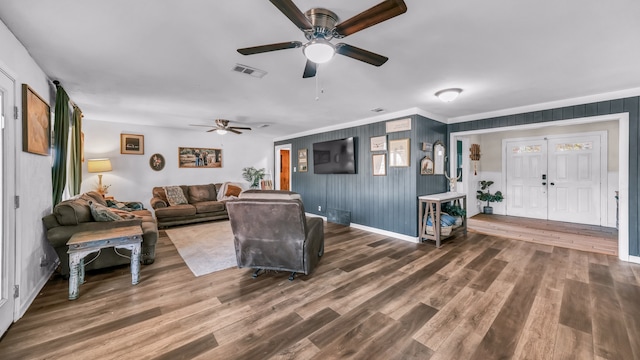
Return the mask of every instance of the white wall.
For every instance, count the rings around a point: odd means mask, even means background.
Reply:
[[[46,76],[25,49],[4,24],[0,21],[0,67],[16,80],[15,104],[19,110],[18,120],[7,125],[5,139],[14,143],[16,155],[14,164],[9,158],[5,176],[15,178],[15,193],[8,193],[6,197],[8,201],[15,195],[20,196],[20,206],[16,211],[16,282],[20,287],[20,295],[17,301],[18,317],[21,317],[48,279],[53,269],[53,259],[57,258],[54,250],[47,242],[41,218],[52,211],[51,157],[22,152],[22,104],[21,87],[23,83],[27,84],[53,107],[55,103],[55,96]],[[50,266],[40,267],[40,260],[44,256],[50,261]]]
[[[122,201],[142,201],[147,209],[151,209],[149,204],[154,186],[202,184],[231,181],[250,185],[242,179],[242,169],[246,167],[265,168],[273,175],[273,138],[247,131],[240,135],[229,133],[222,135],[211,132],[207,133],[205,128],[190,130],[124,124],[92,120],[89,113],[83,120],[83,131],[85,135],[85,159],[106,157],[111,159],[113,171],[103,174],[103,184],[110,184],[108,195]],[[178,168],[178,147],[217,148],[222,149],[223,159],[222,168]],[[120,133],[144,135],[144,155],[120,154]],[[82,192],[94,190],[98,181],[98,174],[87,172],[86,159],[83,168]],[[167,162],[162,171],[153,171],[149,165],[150,157],[156,153],[162,154]]]

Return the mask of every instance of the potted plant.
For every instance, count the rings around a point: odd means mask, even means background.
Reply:
[[[263,178],[265,174],[265,170],[264,168],[258,169],[253,168],[255,167],[245,167],[242,174],[243,178],[250,183],[250,187],[253,189],[258,188],[260,182]]]
[[[488,214],[493,214],[493,209],[490,205],[491,202],[501,202],[504,198],[501,192],[498,191],[491,195],[489,188],[494,182],[492,181],[484,181],[480,181],[481,189],[477,191],[477,199],[483,201],[487,201],[487,205],[483,207],[483,213]]]

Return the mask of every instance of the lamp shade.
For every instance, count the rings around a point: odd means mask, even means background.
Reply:
[[[105,158],[101,159],[89,159],[88,162],[88,172],[92,173],[96,173],[107,172],[112,171],[112,166],[110,160],[111,159]]]

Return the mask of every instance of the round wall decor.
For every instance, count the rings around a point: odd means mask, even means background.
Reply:
[[[154,154],[150,157],[149,164],[152,169],[156,171],[160,171],[164,168],[165,164],[165,159],[161,154],[157,153],[155,154]]]

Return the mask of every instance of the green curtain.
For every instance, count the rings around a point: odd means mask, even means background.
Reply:
[[[57,90],[56,97],[55,110],[54,143],[52,175],[53,199],[53,206],[57,205],[61,200],[66,184],[67,164],[67,150],[69,130],[70,115],[69,106],[69,97],[63,88],[58,84],[56,84]]]
[[[70,182],[69,190],[71,195],[74,196],[80,193],[80,191],[82,180],[82,125],[82,111],[76,106],[74,106],[73,113],[72,135],[71,137],[70,172],[69,176]]]

